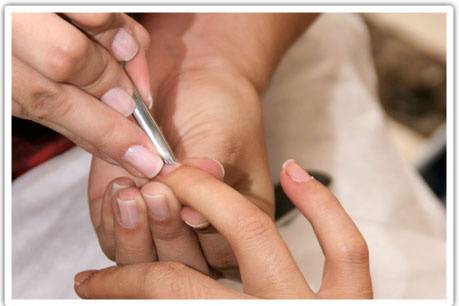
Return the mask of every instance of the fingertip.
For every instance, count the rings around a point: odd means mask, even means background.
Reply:
[[[205,228],[210,225],[210,224],[206,218],[200,213],[194,209],[188,206],[184,206],[180,213],[180,214],[183,221],[189,226],[195,229],[200,229]]]
[[[111,183],[111,188],[112,194],[114,194],[118,191],[126,188],[135,186],[135,185],[134,181],[129,178],[125,177],[121,177],[114,179]]]
[[[302,167],[293,159],[288,159],[283,163],[282,168],[282,173],[286,175],[289,179],[297,183],[302,183],[307,182],[315,178],[312,176]]]
[[[150,83],[150,75],[146,54],[144,49],[140,49],[134,57],[130,61],[126,63],[126,70],[131,78],[147,106],[151,108],[153,104],[153,97],[151,92]]]
[[[94,269],[93,270],[89,270],[80,272],[75,275],[74,278],[74,287],[77,288],[82,286],[91,276],[95,274],[98,270]]]
[[[225,169],[222,163],[215,159],[209,158],[188,158],[190,159],[186,159],[183,163],[187,165],[192,166],[199,169],[204,171],[221,180],[223,180],[223,179],[225,175]]]

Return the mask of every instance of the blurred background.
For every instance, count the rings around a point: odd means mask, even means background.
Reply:
[[[387,120],[389,132],[396,146],[407,161],[416,167],[430,187],[445,205],[446,183],[446,23],[446,14],[440,13],[372,13],[363,15],[370,31],[375,66],[379,81],[379,94],[382,105],[388,116]]]

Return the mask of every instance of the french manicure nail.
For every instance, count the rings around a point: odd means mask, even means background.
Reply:
[[[305,182],[310,180],[314,178],[310,175],[292,159],[288,159],[290,160],[285,161],[282,167],[286,170],[286,173],[293,181],[298,182]]]
[[[149,178],[155,177],[160,171],[163,165],[163,161],[159,156],[148,149],[140,145],[134,145],[129,148],[124,155],[123,159],[129,163],[139,171],[143,174]]]
[[[116,57],[121,61],[129,61],[137,54],[139,47],[136,41],[130,33],[124,28],[120,28],[114,38],[112,42],[112,50]]]
[[[135,102],[131,96],[127,92],[121,88],[116,87],[109,90],[101,97],[101,101],[117,111],[127,117],[127,116],[131,115],[134,110],[135,106]]]
[[[195,229],[200,229],[205,228],[211,224],[208,222],[207,221],[199,224],[193,224],[187,221],[184,221],[186,224]]]
[[[163,194],[158,194],[152,195],[144,194],[144,195],[148,209],[150,215],[154,220],[161,221],[168,219],[170,216],[170,211],[167,200],[166,196]]]
[[[123,227],[128,228],[134,228],[137,226],[139,219],[139,215],[137,207],[135,200],[127,200],[117,199],[117,202],[120,214],[120,222]]]

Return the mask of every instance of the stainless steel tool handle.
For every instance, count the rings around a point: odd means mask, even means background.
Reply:
[[[148,136],[154,145],[159,154],[162,158],[165,164],[173,164],[177,162],[173,153],[158,125],[150,113],[143,100],[137,90],[134,90],[133,97],[135,101],[136,105],[133,114],[134,117],[140,126]]]

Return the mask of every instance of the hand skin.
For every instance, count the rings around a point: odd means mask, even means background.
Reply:
[[[274,214],[273,190],[267,162],[260,98],[277,64],[287,49],[316,17],[312,14],[150,14],[143,16],[141,23],[149,32],[152,45],[147,54],[151,75],[151,87],[155,96],[153,109],[154,114],[179,161],[189,158],[209,157],[224,165],[224,180],[272,218]],[[92,164],[89,186],[89,200],[92,211],[100,211],[106,190],[117,177],[124,177],[133,180],[132,184],[141,187],[148,182],[131,177],[123,170],[94,157]],[[219,233],[202,234],[198,231],[197,236],[207,262],[211,268],[223,272],[237,268],[237,263],[229,245]],[[92,219],[103,250],[110,259],[116,260],[115,227],[113,221],[109,221],[103,226]],[[204,227],[207,221],[204,217],[186,205],[181,212],[181,218],[194,227]],[[184,252],[180,261],[189,262]],[[152,261],[159,257],[154,255]]]
[[[143,27],[125,14],[111,13],[14,13],[12,18],[13,86],[13,100],[12,111],[14,116],[32,120],[53,129],[67,137],[87,151],[105,160],[122,166],[134,176],[153,177],[161,170],[162,162],[145,134],[133,121],[128,119],[134,108],[134,102],[131,97],[134,87],[128,75],[129,74],[145,100],[152,102],[148,67],[146,59],[146,51],[149,45],[149,36]],[[140,167],[135,158],[140,159],[139,152],[150,157],[149,167]],[[126,63],[126,69],[122,69],[121,61]]]
[[[312,290],[299,269],[271,219],[261,210],[239,193],[213,176],[205,172],[189,166],[183,165],[169,173],[159,177],[162,183],[167,185],[180,202],[186,203],[206,217],[211,223],[227,240],[231,246],[239,263],[243,285],[243,293],[233,291],[205,275],[181,263],[175,262],[158,262],[130,265],[81,272],[75,276],[75,290],[81,298],[243,298],[274,298],[367,299],[373,297],[369,265],[368,248],[360,232],[334,196],[322,185],[307,173],[292,160],[288,160],[284,165],[280,174],[281,184],[285,192],[299,210],[311,224],[318,239],[325,257],[325,264],[321,287],[317,293]]]

